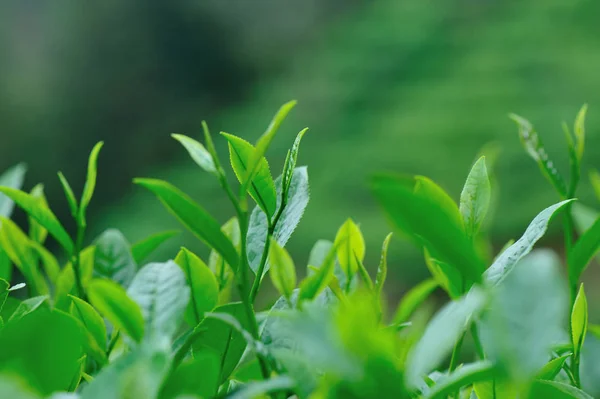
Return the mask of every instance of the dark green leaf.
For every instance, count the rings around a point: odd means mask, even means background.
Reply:
[[[87,331],[96,344],[102,351],[106,351],[107,336],[105,324],[103,320],[96,310],[88,303],[75,296],[69,296],[72,302],[70,312],[73,316],[81,320]]]
[[[583,346],[587,331],[588,319],[588,309],[586,296],[583,283],[581,283],[580,288],[572,308],[571,319],[571,335],[575,358],[578,357]]]
[[[133,257],[134,261],[138,264],[144,260],[162,244],[166,241],[175,236],[179,234],[180,232],[176,230],[170,230],[153,234],[146,238],[136,243],[131,246],[131,250]]]
[[[480,282],[484,266],[471,241],[464,231],[460,214],[457,207],[443,190],[430,180],[423,177],[403,177],[381,176],[374,180],[373,189],[376,196],[395,226],[425,247],[434,258],[459,270],[466,281],[471,282]]]
[[[184,273],[187,283],[191,290],[191,296],[186,313],[186,321],[193,326],[197,325],[204,317],[204,313],[208,312],[214,309],[218,303],[219,293],[219,289],[217,281],[214,275],[205,263],[197,256],[185,248],[182,248],[174,261],[180,266]]]
[[[532,250],[535,244],[545,233],[551,220],[555,214],[567,204],[574,200],[564,200],[545,209],[534,218],[521,238],[503,252],[485,272],[485,277],[488,283],[492,285],[499,284],[505,277],[509,275],[517,263]]]
[[[534,129],[533,125],[527,120],[515,114],[511,114],[510,116],[517,124],[519,128],[519,136],[525,149],[530,156],[538,165],[542,173],[562,197],[566,197],[567,193],[566,187],[563,179],[557,170],[554,162],[549,157],[538,134]]]
[[[171,136],[182,144],[196,164],[206,171],[216,176],[219,176],[213,159],[211,155],[207,149],[199,142],[191,138],[184,135],[178,134],[172,134]]]
[[[568,254],[569,276],[569,281],[574,285],[578,283],[581,275],[585,270],[592,259],[598,252],[600,249],[600,218],[598,218],[579,238]]]
[[[170,376],[165,383],[161,391],[160,399],[174,399],[183,397],[185,395],[199,395],[206,398],[212,397],[216,394],[219,384],[219,375],[220,359],[218,355],[207,350],[199,353],[192,359],[188,359],[181,364]]]
[[[9,373],[18,375],[27,382],[29,387],[44,395],[48,395],[54,391],[67,390],[73,377],[79,370],[78,360],[81,356],[84,337],[76,321],[70,316],[62,312],[42,308],[12,323],[8,323],[0,332],[0,373]]]
[[[477,288],[473,288],[466,296],[457,301],[452,302],[443,307],[432,319],[428,325],[422,337],[410,353],[407,360],[406,375],[407,383],[416,388],[424,376],[435,368],[448,356],[454,345],[468,327],[470,323],[483,309],[486,304],[487,298],[484,292]]]
[[[271,218],[275,214],[277,201],[275,187],[268,163],[266,158],[262,157],[258,163],[256,171],[253,175],[251,183],[246,186],[250,195],[261,209]],[[225,133],[221,133],[229,142],[230,161],[235,174],[243,187],[244,185],[244,180],[248,174],[248,167],[256,150],[250,143],[238,137]]]
[[[191,231],[199,238],[213,248],[223,256],[231,267],[237,270],[238,260],[238,254],[232,243],[223,233],[218,222],[183,192],[166,182],[154,179],[134,179],[135,183],[139,184],[153,192],[174,216],[175,216]]]
[[[485,162],[485,157],[482,156],[473,166],[468,176],[460,196],[460,210],[465,226],[465,228],[469,236],[474,237],[478,232],[484,220],[490,205],[491,199],[491,188]]]
[[[127,291],[127,295],[135,301],[141,309],[145,324],[145,338],[150,340],[166,338],[170,341],[178,330],[180,324],[183,320],[184,313],[190,299],[190,289],[186,283],[186,276],[180,267],[172,261],[161,263],[151,263],[141,268],[136,275]]]
[[[99,236],[95,241],[94,264],[94,274],[99,277],[110,279],[125,287],[129,286],[136,272],[137,267],[132,255],[129,243],[120,231],[113,229],[108,229]]]
[[[0,278],[6,280],[6,281],[10,281],[12,276],[12,265],[11,261],[6,252],[3,248],[1,242],[0,245]]]
[[[103,142],[98,142],[91,151],[88,162],[87,176],[78,210],[78,223],[84,227],[86,224],[86,210],[91,200],[96,186],[97,170],[97,159],[100,151],[103,145]]]
[[[91,281],[88,288],[88,294],[91,304],[107,319],[113,324],[113,326],[129,336],[136,342],[140,342],[144,334],[144,319],[140,307],[134,300],[130,298],[122,287],[112,281],[100,279],[96,279]]]
[[[308,173],[306,167],[298,167],[294,171],[289,193],[288,202],[275,228],[273,236],[277,242],[281,247],[285,247],[293,232],[299,223],[308,204],[309,198],[309,190]],[[267,237],[268,227],[267,218],[260,208],[256,207],[252,212],[250,218],[247,239],[247,250],[248,260],[253,271],[257,273]],[[275,183],[277,187],[277,192],[281,193],[282,178],[280,176]],[[263,275],[267,272],[270,266],[267,261]]]
[[[22,187],[27,167],[23,164],[18,164],[5,171],[0,177],[0,186],[10,187],[17,190]],[[0,193],[0,216],[8,218],[10,217],[14,208],[14,201],[4,194]]]
[[[79,207],[73,191],[65,176],[60,172],[58,172],[58,176],[61,184],[71,212],[71,214],[75,219],[77,216]]]
[[[429,279],[420,283],[411,289],[405,294],[400,303],[396,312],[393,323],[396,324],[407,322],[416,309],[421,305],[438,286],[438,283],[433,279]]]
[[[568,296],[559,271],[559,260],[555,254],[548,250],[537,250],[518,263],[513,272],[508,275],[504,281],[495,287],[488,314],[481,327],[481,337],[487,353],[507,370],[515,383],[526,383],[547,363],[551,349],[561,338],[569,301]]]

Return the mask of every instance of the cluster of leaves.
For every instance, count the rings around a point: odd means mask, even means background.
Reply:
[[[432,277],[408,291],[391,315],[383,294],[391,233],[384,241],[374,279],[364,264],[366,247],[359,225],[348,218],[332,241],[318,240],[311,251],[305,278],[298,282],[296,265],[284,247],[299,222],[309,200],[308,170],[297,165],[300,143],[307,129],[301,131],[289,150],[280,177],[273,179],[265,154],[278,129],[295,102],[284,104],[255,145],[231,134],[221,133],[229,146],[230,163],[239,183],[239,191],[232,188],[205,123],[203,144],[185,135],[173,134],[200,168],[217,178],[232,206],[235,216],[221,226],[200,204],[166,181],[136,178],[135,183],[151,191],[185,227],[212,249],[206,262],[185,247],[167,262],[144,263],[151,252],[177,232],[161,232],[133,245],[117,230],[108,230],[85,246],[86,210],[94,194],[99,143],[90,154],[87,181],[78,202],[64,175],[58,173],[76,226],[72,237],[50,209],[39,184],[28,193],[21,190],[25,169],[19,165],[0,176],[0,391],[4,397],[25,398],[283,398],[591,398],[582,388],[583,348],[587,333],[598,334],[600,327],[588,324],[586,295],[579,278],[600,247],[600,218],[589,209],[573,207],[583,153],[585,107],[576,119],[573,136],[566,128],[571,164],[571,181],[567,188],[530,123],[515,115],[524,146],[556,189],[561,201],[539,212],[520,239],[508,243],[496,257],[491,256],[483,228],[493,195],[484,156],[471,167],[458,204],[440,187],[424,176],[382,175],[373,178],[372,189],[396,230],[421,248]],[[559,267],[560,260],[551,250],[532,250],[556,214],[563,213],[571,301]],[[255,311],[254,302],[267,273],[281,297],[266,311]],[[430,318],[424,301],[440,287],[451,300]],[[15,203],[29,215],[28,233],[9,219]],[[66,253],[66,265],[43,245],[50,235]],[[464,363],[463,343],[473,341],[475,359]],[[10,284],[17,277],[25,283]],[[250,198],[257,205],[250,211]]]

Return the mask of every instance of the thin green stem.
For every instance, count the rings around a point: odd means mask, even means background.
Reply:
[[[466,335],[466,332],[464,332],[456,343],[453,350],[449,367],[449,373],[451,373],[457,368],[459,359],[460,352]],[[457,390],[453,395],[454,398],[458,399],[460,394],[460,390]]]
[[[85,230],[85,226],[77,222],[77,229],[75,245],[75,250],[72,263],[77,290],[78,295],[81,299],[86,300],[86,297],[82,282],[81,269],[81,250],[82,248]]]
[[[483,346],[480,339],[478,328],[476,324],[477,323],[473,323],[470,328],[476,352],[480,360],[485,360],[485,352],[483,348]]]

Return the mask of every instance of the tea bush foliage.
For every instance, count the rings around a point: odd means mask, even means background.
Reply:
[[[433,181],[423,176],[383,174],[372,177],[371,189],[398,236],[410,240],[421,249],[432,277],[409,290],[398,304],[386,303],[384,292],[388,268],[387,255],[393,234],[386,236],[376,270],[363,264],[367,248],[358,222],[348,218],[330,240],[317,236],[304,275],[285,248],[309,202],[309,170],[298,163],[305,128],[293,142],[278,178],[264,155],[295,101],[282,106],[255,145],[227,132],[220,135],[228,143],[230,167],[239,184],[233,185],[222,155],[217,154],[208,126],[203,122],[203,143],[178,133],[173,136],[208,178],[217,179],[232,210],[232,218],[222,225],[181,189],[165,181],[140,177],[133,182],[157,198],[174,217],[212,250],[205,260],[183,247],[166,262],[145,262],[156,247],[178,235],[175,231],[157,232],[134,244],[114,228],[93,239],[87,236],[86,211],[94,195],[101,142],[90,153],[86,183],[78,200],[62,172],[58,175],[76,227],[71,234],[50,209],[41,184],[22,192],[26,168],[19,164],[0,176],[0,391],[5,398],[99,399],[104,398],[403,398],[592,398],[597,392],[599,327],[588,322],[588,304],[581,276],[600,248],[600,220],[595,211],[575,201],[585,143],[585,105],[571,128],[564,126],[571,168],[566,180],[555,167],[530,121],[512,114],[524,148],[557,193],[556,203],[541,209],[521,237],[508,243],[500,252],[494,254],[483,226],[494,202],[485,157],[479,159],[468,174],[458,203]],[[555,218],[563,222],[567,270],[564,274],[560,257],[549,249],[533,249]],[[257,309],[253,304],[266,278],[281,295],[269,309]],[[438,288],[446,293],[450,301],[432,315],[425,301]],[[27,232],[9,219],[16,205],[27,213],[29,224]],[[53,254],[45,244],[50,236],[63,253]],[[598,173],[591,171],[591,181],[600,194]]]

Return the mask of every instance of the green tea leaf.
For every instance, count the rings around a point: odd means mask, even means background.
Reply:
[[[591,227],[586,230],[575,243],[568,254],[568,263],[569,281],[575,286],[578,282],[581,275],[585,270],[592,259],[600,250],[600,218],[598,218]]]
[[[135,179],[134,182],[141,185],[154,193],[171,213],[193,233],[199,238],[217,251],[224,257],[234,270],[237,270],[238,262],[238,254],[232,243],[222,232],[219,223],[202,208],[183,192],[166,182],[154,179]]]
[[[112,323],[114,327],[120,330],[132,338],[135,342],[140,342],[144,334],[144,318],[140,307],[134,300],[130,298],[122,287],[110,280],[96,279],[90,282],[87,293],[91,304],[107,319]]]
[[[588,317],[587,301],[583,283],[582,283],[574,303],[571,315],[571,335],[574,352],[574,356],[576,359],[579,355],[584,343],[585,337],[587,331]]]
[[[173,237],[181,233],[177,230],[171,230],[153,234],[146,238],[136,243],[131,246],[131,250],[134,261],[138,264],[142,262],[145,259],[161,245],[168,240]]]
[[[57,279],[60,272],[60,267],[57,260],[52,253],[40,244],[36,242],[31,241],[29,244],[31,249],[35,252],[37,256],[41,261],[45,272],[49,279],[51,283],[55,284]]]
[[[553,205],[545,209],[536,216],[530,224],[521,238],[503,252],[485,272],[485,279],[491,285],[496,285],[509,275],[519,261],[532,250],[536,242],[544,235],[553,216],[567,204],[574,200],[570,199]]]
[[[240,181],[242,184],[242,192],[245,192],[245,189],[254,178],[260,173],[262,160],[264,157],[269,146],[283,121],[291,110],[296,104],[295,100],[285,104],[280,108],[263,134],[258,140],[256,144],[256,149],[252,153],[247,163],[247,167],[245,175]],[[266,211],[267,214],[270,214]]]
[[[0,391],[6,398],[15,399],[41,399],[41,397],[32,391],[31,387],[23,381],[17,378],[11,377],[7,375],[2,375],[0,378]]]
[[[319,295],[319,293],[325,289],[328,285],[333,276],[337,250],[337,245],[332,245],[323,262],[315,273],[304,279],[300,285],[300,289],[298,299],[298,304],[306,300],[311,300]]]
[[[582,161],[585,145],[585,121],[588,105],[584,104],[578,113],[575,120],[574,129],[574,133],[576,140],[576,148],[577,156],[580,162]]]
[[[457,299],[465,292],[465,282],[459,270],[448,264],[432,257],[427,249],[425,249],[424,254],[426,265],[434,278],[437,282],[448,294],[453,299]]]
[[[551,250],[537,250],[519,262],[512,272],[494,289],[488,313],[480,329],[482,341],[488,355],[506,369],[514,382],[519,384],[528,382],[547,362],[551,349],[562,336],[565,317],[568,307],[568,295],[561,277],[558,257]]]
[[[70,304],[69,295],[73,293],[75,285],[75,277],[72,265],[69,262],[60,272],[57,278],[55,286],[54,295],[54,308],[67,312],[69,308]]]
[[[566,197],[567,193],[566,187],[563,179],[557,170],[554,162],[549,157],[538,134],[534,129],[533,125],[527,120],[515,114],[511,114],[510,116],[517,124],[519,128],[519,136],[523,145],[523,146],[532,159],[538,164],[541,172],[563,198]]]
[[[219,304],[222,304],[230,302],[234,283],[235,275],[232,268],[218,252],[211,250],[209,257],[208,267],[213,273],[216,276],[219,288]],[[241,251],[241,236],[238,219],[233,217],[224,224],[221,229],[223,232],[230,240],[238,252]]]
[[[102,141],[96,144],[92,150],[89,157],[86,181],[84,187],[78,211],[78,223],[82,226],[86,226],[86,210],[92,198],[95,189],[97,176],[97,159],[100,151],[103,145]]]
[[[50,209],[39,204],[38,200],[33,196],[19,190],[7,187],[0,187],[0,192],[3,193],[10,198],[29,215],[48,231],[61,245],[65,249],[68,254],[72,254],[74,247],[71,238]]]
[[[187,285],[185,275],[181,268],[173,261],[162,263],[150,263],[140,269],[131,283],[126,294],[140,306],[145,323],[145,338],[150,340],[166,338],[170,341],[178,329],[180,324],[183,319],[184,313],[190,299],[190,289]]]
[[[178,134],[172,134],[171,136],[176,140],[180,142],[188,152],[193,161],[204,170],[218,177],[219,175],[212,157],[208,150],[199,142],[191,138],[184,135]]]
[[[275,187],[269,166],[268,161],[263,157],[258,164],[257,170],[250,184],[246,186],[250,195],[261,209],[268,215],[269,219],[275,214],[277,201]],[[220,133],[227,139],[229,143],[230,161],[235,174],[239,181],[244,187],[244,180],[247,175],[249,164],[256,150],[250,143],[236,136],[225,133]]]
[[[592,399],[594,398],[581,390],[565,383],[554,381],[547,381],[539,380],[535,382],[530,391],[529,398],[532,399],[542,398],[547,399]]]
[[[600,173],[599,171],[595,169],[591,169],[589,173],[589,176],[592,187],[596,196],[596,198],[600,200]]]
[[[213,318],[206,318],[194,329],[198,336],[193,345],[194,358],[200,353],[204,353],[205,350],[209,350],[213,353],[217,353],[220,359],[219,380],[219,384],[223,383],[229,376],[239,362],[247,345],[245,340],[241,333],[229,325]],[[216,313],[224,313],[229,314],[236,318],[244,329],[250,330],[250,323],[246,315],[243,304],[239,302],[237,302],[217,307],[214,311]]]
[[[454,301],[444,306],[432,319],[428,325],[422,337],[409,354],[407,361],[406,374],[407,385],[414,387],[418,386],[423,376],[430,372],[442,362],[449,354],[455,344],[474,318],[482,311],[487,301],[487,296],[482,290],[475,287],[459,301]]]
[[[289,190],[293,176],[293,173],[296,167],[299,148],[302,139],[305,134],[308,130],[308,128],[306,128],[300,131],[295,140],[291,150],[289,151],[285,161],[282,175],[283,177],[283,183],[282,198],[286,199],[288,198]]]
[[[229,396],[230,399],[246,399],[268,397],[268,394],[279,392],[286,392],[292,390],[297,386],[293,379],[288,376],[283,375],[281,376],[277,376],[267,380],[251,382],[245,385],[239,390]]]
[[[536,375],[536,379],[545,380],[553,380],[558,375],[566,361],[571,355],[571,353],[567,354],[553,359],[541,368]]]
[[[69,295],[72,302],[70,312],[72,315],[80,320],[86,328],[88,332],[100,349],[106,350],[107,338],[106,327],[104,321],[95,309],[88,303],[75,296]]]
[[[490,205],[491,199],[491,187],[485,163],[485,157],[482,156],[473,166],[468,176],[461,194],[460,201],[460,212],[462,216],[467,234],[473,237],[477,234],[484,220]]]
[[[333,242],[326,240],[318,240],[313,246],[309,254],[308,266],[317,266],[322,264],[333,246]]]
[[[340,265],[349,279],[356,273],[359,267],[357,260],[361,262],[364,260],[365,254],[365,244],[363,236],[359,228],[352,219],[348,219],[340,228],[337,233],[334,243],[337,247],[337,258]]]
[[[408,291],[403,297],[397,309],[393,320],[393,324],[399,324],[407,322],[411,316],[417,309],[433,292],[439,285],[434,279],[429,279],[420,283]]]
[[[389,246],[393,233],[389,233],[384,240],[382,247],[380,261],[377,271],[375,284],[376,290],[377,295],[381,297],[383,290],[383,286],[387,277],[387,268],[388,270],[387,261],[387,255]]]
[[[110,279],[125,287],[129,286],[136,272],[137,267],[132,255],[129,243],[120,231],[115,229],[108,229],[101,234],[95,241],[94,264],[94,276]]]
[[[12,265],[11,261],[6,252],[2,247],[2,245],[0,242],[0,278],[6,280],[6,281],[10,281],[12,276]]]
[[[8,320],[8,323],[13,322],[20,319],[29,314],[35,311],[47,301],[48,297],[49,296],[43,295],[29,298],[19,303],[19,304]]]
[[[293,232],[299,223],[303,215],[309,200],[309,190],[308,173],[306,167],[297,167],[294,172],[289,192],[288,202],[275,228],[273,236],[277,242],[281,247],[285,247]],[[260,262],[265,246],[268,229],[268,223],[264,212],[257,206],[252,212],[250,217],[247,238],[247,255],[250,266],[256,275]],[[282,177],[280,176],[275,183],[277,187],[277,192],[281,194],[282,186]],[[269,261],[265,266],[263,276],[270,269]]]
[[[269,254],[271,263],[270,274],[273,284],[279,293],[289,299],[296,286],[296,273],[295,266],[292,259],[287,251],[279,245],[275,239],[271,239]]]
[[[65,176],[60,172],[58,172],[58,176],[66,198],[68,203],[71,214],[75,219],[79,211],[79,206],[73,191]]]
[[[43,244],[47,236],[47,230],[42,226],[33,218],[30,215],[29,220],[29,236],[34,242]],[[36,198],[40,206],[48,208],[48,204],[44,194],[44,186],[38,183],[31,191],[31,195]]]
[[[18,190],[22,187],[27,168],[25,164],[17,164],[4,172],[4,173],[0,175],[0,186],[3,186]],[[0,216],[8,218],[11,216],[14,208],[14,201],[9,197],[1,193],[0,194]]]
[[[452,393],[457,391],[462,387],[470,385],[476,382],[483,381],[493,378],[495,371],[493,363],[488,361],[479,361],[479,362],[468,364],[461,367],[435,384],[431,390],[426,393],[423,398],[434,399],[445,399]]]
[[[76,321],[70,316],[57,310],[51,311],[45,307],[11,323],[7,323],[0,333],[0,374],[10,374],[17,375],[27,382],[28,386],[44,396],[56,391],[67,390],[73,377],[79,370],[78,360],[81,356],[84,337]]]
[[[15,265],[21,272],[27,281],[31,290],[36,294],[45,295],[49,293],[49,288],[45,279],[40,272],[38,268],[38,262],[36,254],[32,248],[30,239],[15,223],[10,220],[0,216],[0,246]]]
[[[219,290],[218,283],[214,275],[205,263],[197,256],[185,248],[182,248],[175,259],[175,263],[179,265],[183,271],[189,287],[191,291],[191,296],[186,313],[186,320],[190,325],[195,326],[204,318],[204,314],[211,311],[217,306],[219,297]]]
[[[428,179],[421,177],[405,177],[379,176],[373,182],[373,191],[386,212],[389,218],[397,228],[410,236],[417,242],[425,247],[433,257],[459,270],[466,281],[472,283],[481,282],[481,274],[485,268],[472,243],[464,231],[460,214],[458,208],[442,190]]]
[[[160,399],[172,399],[181,398],[185,395],[200,395],[207,398],[212,397],[216,394],[219,384],[219,375],[220,359],[218,355],[208,350],[198,353],[194,358],[186,360],[176,368],[165,382],[161,390]]]

